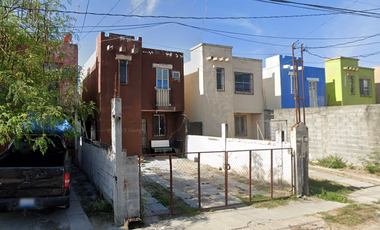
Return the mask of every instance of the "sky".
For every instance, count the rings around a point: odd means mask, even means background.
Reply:
[[[142,47],[183,52],[185,62],[190,61],[190,49],[201,43],[205,43],[232,46],[233,56],[261,59],[265,68],[265,58],[277,55],[291,55],[292,51],[291,44],[297,42],[296,56],[300,55],[300,43],[305,46],[304,59],[306,66],[324,67],[324,59],[342,56],[358,58],[360,66],[367,67],[380,66],[380,1],[373,0],[288,0],[298,3],[303,3],[334,7],[334,9],[308,6],[296,7],[300,4],[273,4],[268,0],[106,0],[71,0],[71,4],[65,3],[66,11],[74,11],[66,14],[73,18],[73,27],[76,35],[72,42],[79,45],[79,65],[82,66],[96,49],[96,38],[100,32],[113,33],[142,37]],[[346,13],[337,13],[336,8],[344,9]],[[104,13],[109,15],[95,15],[91,13]],[[178,18],[163,18],[157,16],[169,16]],[[142,17],[130,17],[137,14]]]

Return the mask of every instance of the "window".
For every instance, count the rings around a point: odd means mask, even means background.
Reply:
[[[127,84],[128,82],[128,76],[127,74],[128,70],[127,72],[128,61],[124,60],[119,60],[119,67],[120,83],[123,84]]]
[[[244,94],[253,94],[253,87],[252,74],[246,73],[237,73],[239,72],[235,73],[235,93]]]
[[[156,70],[156,87],[159,89],[168,89],[169,85],[168,87],[168,69],[164,69],[158,68]]]
[[[370,96],[370,80],[368,79],[359,79],[360,91],[360,96]]]
[[[245,136],[247,135],[246,128],[246,116],[242,115],[238,115],[240,116],[235,116],[235,136]]]
[[[294,81],[293,72],[289,72],[290,80],[290,93],[293,94],[294,94]]]
[[[349,82],[350,90],[350,94],[353,95],[355,94],[355,87],[354,80],[354,76],[349,76]]]
[[[164,114],[154,114],[153,121],[153,125],[154,129],[153,131],[154,137],[166,136],[166,119]]]
[[[224,68],[217,68],[216,71],[216,79],[217,87],[217,91],[225,91],[225,73]]]

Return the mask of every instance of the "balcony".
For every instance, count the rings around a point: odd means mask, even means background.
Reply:
[[[170,102],[171,94],[171,89],[160,89],[156,87],[156,108],[170,107],[172,106]]]

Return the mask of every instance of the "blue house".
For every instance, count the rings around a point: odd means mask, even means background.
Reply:
[[[276,55],[265,60],[265,67],[263,70],[264,108],[268,109],[295,108],[293,73],[293,65],[291,56]],[[305,107],[317,107],[326,106],[326,93],[325,72],[324,68],[304,66],[304,71]],[[303,79],[300,79],[299,85],[300,90],[302,90],[301,85]],[[299,67],[299,76],[301,76],[301,67]],[[300,97],[302,97],[302,91],[300,93]]]

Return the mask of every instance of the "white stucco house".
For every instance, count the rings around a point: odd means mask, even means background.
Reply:
[[[201,43],[191,49],[191,60],[185,64],[184,71],[185,75],[184,79],[185,91],[185,113],[189,122],[202,122],[203,130],[203,135],[210,136],[220,136],[221,132],[221,123],[228,123],[228,137],[233,138],[248,138],[257,139],[257,133],[256,122],[263,119],[262,71],[262,60],[236,57],[232,57],[232,47],[219,45]]]

